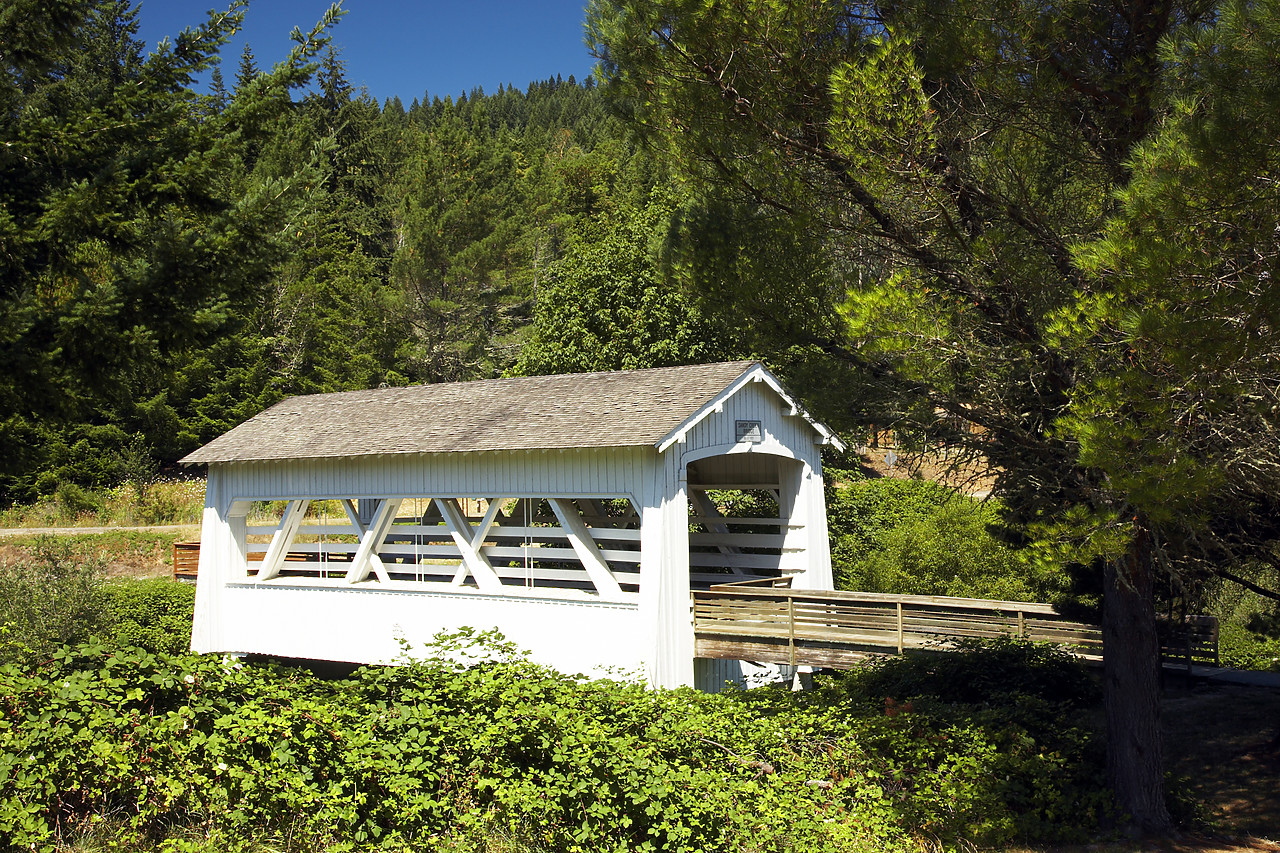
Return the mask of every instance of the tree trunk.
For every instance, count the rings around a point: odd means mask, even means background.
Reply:
[[[1125,557],[1106,562],[1103,593],[1104,701],[1106,715],[1108,777],[1118,805],[1132,832],[1145,835],[1167,833],[1173,827],[1165,802],[1160,724],[1159,650],[1153,592],[1153,564],[1148,533],[1140,529]]]

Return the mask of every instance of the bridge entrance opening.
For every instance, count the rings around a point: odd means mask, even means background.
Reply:
[[[797,513],[799,488],[803,475],[803,464],[781,456],[759,453],[742,453],[707,457],[687,464],[689,507],[690,581],[693,589],[705,589],[714,584],[787,579],[805,570],[806,560],[803,533],[806,521]]]

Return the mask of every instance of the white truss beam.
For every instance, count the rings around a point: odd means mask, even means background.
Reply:
[[[355,584],[365,580],[372,570],[380,581],[385,583],[390,580],[384,566],[377,554],[377,550],[385,539],[402,503],[402,499],[388,499],[380,503],[368,527],[361,532],[359,545],[353,559],[352,564],[345,577],[347,583]]]
[[[571,501],[560,498],[549,498],[549,504],[567,535],[570,543],[601,597],[610,600],[620,600],[623,596],[623,592],[591,535],[590,530]]]
[[[304,499],[290,501],[284,512],[280,523],[265,554],[255,580],[262,581],[276,577],[279,573],[288,551],[296,536],[310,501]]]
[[[432,503],[437,506],[448,530],[463,558],[463,562],[454,578],[454,584],[460,584],[465,577],[465,572],[469,572],[475,579],[479,590],[489,592],[499,592],[502,586],[502,581],[481,549],[484,539],[497,516],[499,503],[496,499],[491,502],[483,520],[478,527],[474,528],[455,498],[435,498]]]
[[[723,515],[713,501],[708,498],[704,490],[690,490],[689,494],[690,500],[699,515],[707,519],[704,523],[711,532],[721,534],[729,534],[730,531],[726,523],[709,520],[716,518],[723,518]],[[720,553],[727,555],[742,554],[739,547],[717,543],[716,547]],[[745,576],[745,572],[738,565],[734,565],[729,567],[733,574],[739,576]]]

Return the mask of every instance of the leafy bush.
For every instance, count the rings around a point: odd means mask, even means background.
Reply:
[[[302,672],[199,656],[123,651],[96,644],[61,651],[34,672],[0,667],[0,846],[49,851],[105,817],[122,822],[118,842],[196,834],[236,841],[286,839],[285,846],[448,847],[478,836],[502,837],[542,850],[896,850],[928,837],[948,846],[1053,838],[1086,825],[1097,812],[1095,800],[1075,796],[1074,779],[1097,769],[1060,737],[1051,751],[988,708],[986,720],[936,711],[866,709],[832,693],[801,698],[774,691],[705,695],[688,690],[656,691],[609,681],[584,682],[528,664],[500,650],[466,666],[433,659],[391,668],[363,668],[343,682],[324,682]],[[449,659],[458,660],[456,644],[441,644]]]
[[[109,625],[109,633],[116,643],[123,646],[136,646],[151,652],[180,654],[189,650],[193,615],[195,586],[188,584],[176,583],[168,579],[117,581],[101,587],[105,596]]]
[[[94,636],[109,638],[114,645],[140,647],[152,652],[181,653],[189,648],[195,587],[163,579],[102,582],[103,558],[66,540],[40,537],[29,554],[0,564],[0,660],[29,665],[48,658],[61,646],[79,644]]]
[[[1233,624],[1222,624],[1220,628],[1219,643],[1219,658],[1222,665],[1239,669],[1250,670],[1280,672],[1280,639],[1266,634],[1250,630],[1248,626]]]
[[[1009,600],[1053,600],[1067,583],[1066,575],[1026,559],[990,533],[999,522],[998,505],[971,498],[934,482],[891,479],[862,479],[831,472],[827,492],[827,510],[833,572],[838,588],[890,593],[940,595]]]
[[[1089,714],[1101,702],[1100,684],[1084,664],[1058,647],[1011,638],[961,641],[958,652],[921,653],[884,659],[826,679],[822,690],[849,697],[857,705],[866,709],[883,708],[886,714],[923,713],[943,725],[964,723],[982,731],[999,755],[989,769],[997,778],[990,796],[1004,805],[1012,822],[1012,834],[1031,838],[1051,836],[1081,841],[1090,827],[1112,816],[1112,802],[1097,782],[1105,773],[1105,748],[1101,733]],[[1072,814],[1081,816],[1082,823],[1071,827]]]
[[[920,653],[882,659],[834,677],[834,683],[855,698],[879,701],[887,697],[899,699],[928,698],[947,703],[1011,705],[1030,697],[1076,709],[1094,705],[1101,699],[1100,685],[1085,663],[1057,646],[1005,637],[991,640],[961,640],[957,642],[959,652]]]
[[[45,659],[61,646],[82,642],[105,627],[109,618],[101,593],[101,561],[81,558],[65,544],[45,538],[37,541],[32,553],[13,560],[0,560],[0,662],[31,662]]]
[[[56,493],[56,498],[62,519],[73,522],[82,516],[95,515],[103,508],[103,499],[101,495],[86,489],[72,482],[64,482],[59,484]]]

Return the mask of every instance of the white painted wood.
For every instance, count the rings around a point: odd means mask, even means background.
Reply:
[[[570,544],[600,595],[607,600],[615,600],[623,593],[593,538],[590,530],[583,521],[576,508],[568,501],[552,497],[549,502],[563,529],[567,532]]]
[[[292,500],[288,504],[257,573],[257,581],[268,580],[278,575],[291,544],[298,531],[310,501],[305,499]]]
[[[541,661],[566,670],[589,672],[597,664],[637,669],[650,684],[675,687],[695,681],[689,586],[784,569],[803,589],[831,588],[821,484],[820,432],[761,374],[756,381],[742,381],[703,409],[662,453],[654,447],[431,454],[253,463],[218,463],[210,466],[193,645],[201,651],[247,652],[370,662],[396,656],[395,631],[420,638],[444,629],[497,627]],[[291,544],[315,559],[288,564],[288,575],[247,583],[245,556],[271,550],[270,543],[246,541],[276,530],[249,528],[243,517],[251,500],[340,500],[348,524],[298,525],[310,534],[358,541]],[[736,487],[773,491],[781,509],[777,519],[722,519],[700,499],[705,489]],[[432,498],[430,516],[399,525],[387,501]],[[550,503],[537,518],[505,517],[500,506],[513,499]],[[492,494],[478,528],[457,501]],[[737,420],[760,421],[760,443],[737,442]],[[604,500],[627,498],[634,516],[631,520],[606,515]],[[690,502],[711,533],[689,536]],[[735,524],[769,525],[769,533],[734,534]],[[349,554],[353,573],[329,579]],[[382,500],[371,523],[359,511]],[[456,587],[449,583],[458,565],[465,567]],[[373,573],[380,583],[353,585]],[[692,544],[715,546],[691,555]],[[460,584],[472,575],[480,588]]]
[[[340,500],[346,498],[366,500],[388,497],[408,498],[430,496],[465,498],[481,495],[582,497],[636,499],[644,475],[655,453],[648,446],[575,450],[564,454],[542,454],[530,452],[485,452],[244,463],[221,463],[210,467],[226,477],[228,494],[244,500],[281,500],[301,497]]]
[[[370,571],[374,572],[380,582],[386,583],[389,579],[377,552],[394,520],[402,502],[402,499],[386,499],[379,504],[371,522],[362,535],[350,567],[344,578],[349,585],[366,580]]]
[[[639,673],[644,666],[636,636],[639,632],[639,612],[636,602],[604,602],[591,595],[562,591],[559,599],[531,597],[522,589],[491,595],[439,584],[435,590],[387,589],[382,586],[351,586],[341,583],[299,583],[297,579],[283,579],[279,585],[234,584],[225,588],[225,608],[237,618],[228,620],[220,651],[245,651],[286,657],[371,663],[392,662],[401,658],[400,639],[410,643],[412,654],[423,654],[423,646],[436,634],[468,627],[478,630],[497,629],[532,656],[533,661],[571,672],[605,676],[607,670]],[[597,643],[586,638],[608,638]]]
[[[479,550],[488,532],[493,526],[501,510],[501,502],[496,498],[489,498],[487,510],[479,526],[471,537],[472,548]],[[464,582],[468,572],[467,564],[464,558],[459,564],[452,581],[455,586],[461,586]],[[490,556],[487,552],[481,551],[481,555],[488,563]],[[491,562],[489,568],[493,568]]]
[[[367,526],[361,518],[358,508],[352,500],[348,498],[342,498],[340,503],[349,520],[351,527],[355,529],[357,535],[362,535],[367,531]]]
[[[483,542],[484,534],[476,536],[468,519],[454,498],[436,498],[433,502],[437,505],[453,539],[462,556],[463,563],[476,582],[479,589],[486,592],[499,592],[503,585],[501,579],[494,570],[488,559],[479,549],[479,544]],[[492,517],[488,523],[492,525]]]
[[[703,422],[710,417],[724,414],[734,401],[742,397],[746,389],[767,387],[783,416],[790,417],[803,424],[811,439],[815,437],[822,444],[831,444],[843,451],[844,446],[837,436],[824,426],[811,418],[799,403],[789,395],[775,377],[761,366],[757,365],[683,422],[657,445],[659,452],[664,453],[677,444],[689,444],[691,433]],[[742,418],[750,421],[755,418]]]
[[[701,522],[714,534],[722,536],[730,534],[728,525],[722,521],[723,517],[718,508],[707,496],[704,491],[691,489],[689,493],[690,502],[696,513],[705,520]],[[731,544],[721,541],[712,542],[722,554],[741,554],[741,547],[735,544]],[[691,546],[705,540],[702,535],[690,533],[690,540]],[[734,565],[732,569],[734,574],[739,577],[744,577],[745,573],[741,567]]]

